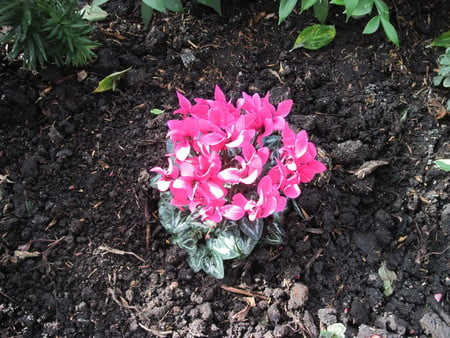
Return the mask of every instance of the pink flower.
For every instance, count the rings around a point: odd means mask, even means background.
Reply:
[[[269,156],[269,149],[265,147],[256,150],[254,146],[248,142],[247,142],[242,145],[242,150],[243,156],[237,156],[234,158],[239,164],[241,168],[227,168],[218,173],[218,177],[227,182],[232,183],[239,183],[250,184],[254,183],[261,173],[266,162]]]
[[[168,190],[173,180],[177,178],[179,174],[179,171],[177,167],[173,165],[173,160],[169,158],[169,165],[167,170],[165,170],[159,167],[152,168],[150,171],[155,172],[161,175],[160,179],[158,180],[157,185],[158,190],[163,192]]]
[[[242,193],[238,193],[233,196],[233,204],[243,208],[248,214],[249,219],[253,221],[258,218],[263,218],[267,217],[275,212],[279,212],[284,210],[286,206],[286,199],[279,194],[278,188],[274,185],[270,176],[264,176],[260,181],[257,189],[259,197],[258,201],[248,200]]]

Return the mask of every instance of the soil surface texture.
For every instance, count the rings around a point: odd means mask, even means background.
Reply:
[[[387,41],[382,31],[369,35],[361,35],[368,18],[346,22],[341,7],[332,9],[328,21],[338,29],[334,42],[318,51],[290,50],[300,29],[317,22],[312,13],[294,13],[278,26],[278,1],[223,1],[223,16],[193,1],[185,2],[185,13],[157,13],[147,29],[140,20],[139,1],[116,1],[104,5],[110,16],[99,24],[94,37],[100,44],[95,61],[79,69],[49,67],[37,73],[22,70],[19,63],[0,62],[0,334],[7,337],[314,337],[332,323],[344,323],[347,337],[450,337],[449,287],[450,175],[434,166],[433,160],[449,157],[449,117],[443,105],[449,92],[431,85],[441,48],[428,48],[430,41],[449,28],[450,1],[443,0],[417,1],[386,1],[391,7],[391,20],[400,34],[400,49]],[[304,187],[296,202],[301,208],[302,218],[295,210],[288,211],[285,224],[286,244],[280,247],[260,244],[246,261],[226,261],[226,276],[222,281],[189,269],[184,252],[173,245],[157,218],[158,192],[149,188],[149,168],[165,164],[166,123],[178,105],[176,90],[190,98],[212,98],[217,83],[232,101],[243,92],[269,94],[274,104],[289,98],[295,102],[287,121],[297,129],[305,129],[329,169]],[[99,81],[108,74],[131,67],[114,92],[92,93]],[[391,295],[385,295],[386,286],[378,273],[383,264],[395,274]],[[153,107],[167,111],[159,116],[149,113]]]

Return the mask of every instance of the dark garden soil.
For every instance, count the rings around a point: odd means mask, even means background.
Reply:
[[[400,34],[401,49],[387,42],[383,34],[361,35],[366,19],[344,23],[345,16],[336,11],[329,16],[339,32],[334,42],[319,51],[290,50],[298,31],[315,20],[310,13],[292,15],[282,24],[277,26],[277,1],[224,1],[224,15],[220,17],[208,8],[188,1],[185,14],[157,14],[148,30],[141,26],[137,1],[112,1],[104,8],[111,14],[95,33],[98,58],[82,69],[49,68],[35,75],[20,68],[20,64],[0,62],[0,331],[2,337],[254,337],[317,336],[321,329],[336,321],[347,325],[347,336],[368,337],[376,333],[383,337],[412,336],[449,337],[449,287],[450,175],[434,167],[433,160],[450,157],[448,116],[442,104],[449,91],[430,86],[440,48],[426,48],[432,39],[449,28],[450,1],[396,1],[390,15]],[[177,107],[176,89],[191,99],[195,97],[212,98],[215,84],[219,84],[228,97],[234,100],[243,92],[264,94],[269,90],[274,104],[291,97],[295,104],[288,121],[298,129],[306,129],[329,170],[304,188],[298,201],[303,217],[290,210],[285,223],[286,245],[280,247],[259,245],[247,260],[226,262],[226,276],[222,281],[190,270],[183,252],[170,244],[169,237],[157,220],[158,193],[148,188],[149,168],[164,164],[166,122]],[[92,93],[99,80],[108,74],[131,67],[114,92]],[[383,262],[396,274],[392,295],[384,296],[383,282],[377,272]],[[168,113],[156,116],[150,113],[151,108],[165,109]]]

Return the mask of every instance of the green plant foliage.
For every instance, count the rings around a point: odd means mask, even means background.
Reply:
[[[385,296],[388,297],[393,294],[393,284],[395,281],[397,277],[395,272],[390,270],[386,267],[386,263],[384,260],[378,270],[378,274],[382,280],[383,281],[384,293]]]
[[[99,7],[110,0],[93,0],[91,5],[86,5],[82,8],[81,12],[83,19],[84,19],[91,22],[105,20],[108,14],[108,13]]]
[[[264,221],[260,219],[252,221],[245,217],[236,222],[225,220],[219,224],[199,221],[199,214],[184,212],[171,204],[171,195],[168,191],[160,194],[158,210],[161,224],[171,236],[171,242],[187,252],[188,256],[187,262],[196,273],[201,270],[221,280],[224,276],[224,265],[223,261],[237,258],[242,259],[250,255],[260,238],[264,237],[269,244],[282,244],[284,241],[282,237],[284,233],[282,229],[283,223],[283,213],[275,213],[272,218],[272,223],[267,226],[267,231],[264,235]],[[156,176],[150,183],[154,187],[160,176]]]
[[[438,74],[433,79],[433,85],[438,86],[442,83],[443,87],[449,88],[450,86],[450,47],[446,49],[445,54],[440,55],[438,59],[438,66],[439,64]]]
[[[165,111],[160,109],[154,108],[150,110],[150,113],[155,115],[159,115],[164,113]]]
[[[208,6],[212,8],[220,15],[222,14],[221,9],[221,1],[219,0],[198,0],[198,2],[204,5]]]
[[[0,26],[9,28],[6,34],[0,37],[0,44],[11,44],[7,56],[11,60],[22,58],[24,67],[28,69],[43,68],[46,63],[56,63],[57,65],[82,66],[95,56],[93,49],[98,45],[89,38],[92,29],[77,10],[78,1],[72,0],[0,0]]]
[[[301,31],[297,38],[291,51],[298,48],[302,47],[306,49],[316,50],[330,43],[335,38],[336,32],[335,27],[331,25],[326,25],[316,24],[307,27]]]
[[[344,6],[344,11],[343,12],[346,16],[346,20],[347,22],[350,18],[357,19],[371,14],[375,5],[376,10],[378,14],[369,20],[362,34],[371,34],[378,30],[381,25],[386,35],[386,37],[398,47],[399,45],[399,40],[398,35],[394,27],[389,20],[389,7],[381,0],[301,0],[300,5],[300,13],[304,12],[312,7],[316,17],[322,25],[325,25],[329,11],[329,6],[331,5]],[[297,0],[280,0],[279,13],[279,24],[285,20],[291,13],[294,9],[298,2]]]
[[[438,36],[438,37],[431,42],[430,46],[435,47],[442,47],[446,48],[450,47],[450,31],[447,31]]]
[[[115,72],[107,76],[100,81],[97,87],[94,91],[96,93],[112,90],[114,91],[116,88],[118,82],[123,75],[131,69],[131,67],[121,71]]]
[[[280,6],[278,10],[278,24],[282,23],[291,13],[294,9],[297,4],[297,0],[280,0]]]
[[[319,336],[319,338],[345,338],[346,327],[344,324],[340,323],[336,323],[329,325],[326,330],[322,331]]]
[[[434,161],[435,165],[440,169],[447,172],[450,172],[450,159],[437,159],[439,160]]]

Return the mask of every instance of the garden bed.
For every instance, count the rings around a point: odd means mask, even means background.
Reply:
[[[296,50],[289,52],[300,29],[315,21],[311,14],[292,14],[281,26],[277,25],[277,1],[231,1],[220,17],[210,8],[188,2],[184,14],[156,14],[150,28],[143,28],[135,1],[112,1],[104,8],[111,14],[96,30],[95,39],[101,43],[94,61],[80,70],[50,67],[36,74],[20,69],[20,63],[0,63],[0,331],[4,337],[70,336],[117,337],[164,336],[181,337],[227,337],[316,336],[324,326],[336,321],[346,324],[348,336],[448,336],[449,315],[448,236],[450,226],[449,175],[432,164],[436,158],[450,158],[448,116],[443,105],[448,92],[431,85],[437,58],[443,49],[427,47],[433,38],[448,29],[449,1],[398,1],[390,14],[400,36],[400,50],[386,40],[383,34],[361,35],[366,20],[345,22],[339,11],[329,15],[338,32],[333,43],[317,51]],[[178,105],[176,90],[188,97],[212,98],[216,83],[232,101],[243,92],[264,94],[269,91],[273,104],[288,98],[295,102],[287,121],[297,129],[304,129],[319,149],[320,160],[327,164],[327,171],[302,189],[298,202],[303,216],[290,209],[285,222],[286,244],[280,247],[259,245],[247,260],[226,262],[226,276],[222,281],[189,269],[183,251],[173,246],[157,218],[158,193],[149,188],[149,168],[165,164],[166,123]],[[120,82],[116,91],[93,93],[99,81],[109,73],[133,67]],[[386,296],[378,270],[383,263],[396,274],[392,295]],[[165,109],[164,115],[150,114],[152,108]]]

